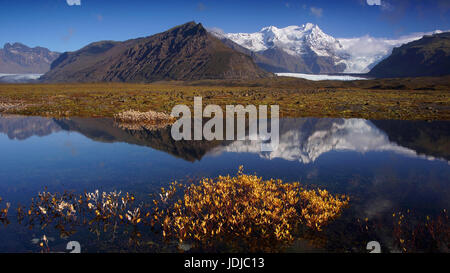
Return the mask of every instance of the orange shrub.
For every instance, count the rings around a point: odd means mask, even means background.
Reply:
[[[320,231],[323,226],[337,217],[341,211],[348,203],[349,199],[345,196],[334,196],[324,190],[302,190],[297,182],[293,183],[284,183],[280,180],[263,180],[255,175],[244,175],[241,166],[238,174],[234,176],[220,176],[215,179],[206,178],[186,188],[183,198],[173,203],[165,212],[163,223],[163,233],[166,238],[175,237],[181,242],[186,240],[205,245],[217,244],[221,242],[232,242],[232,244],[239,244],[244,243],[254,250],[266,250],[280,244],[288,243],[294,241],[294,234],[299,224],[304,224],[311,229]]]

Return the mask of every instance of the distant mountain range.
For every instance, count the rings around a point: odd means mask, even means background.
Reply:
[[[440,33],[442,34],[437,34],[426,36],[419,40],[411,42],[400,47],[394,49],[391,55],[387,58],[383,60],[370,71],[369,75],[383,78],[429,76],[441,76],[450,74],[450,33]]]
[[[218,39],[207,32],[201,24],[190,22],[164,32],[147,37],[129,40],[122,42],[105,41],[93,43],[75,52],[66,52],[62,54],[52,63],[50,71],[43,75],[41,79],[48,82],[87,82],[110,81],[139,82],[147,82],[161,80],[188,80],[211,79],[252,79],[266,77],[272,75],[257,66],[248,55],[236,51],[225,45]]]
[[[31,48],[20,43],[13,43],[15,44],[6,43],[2,50],[0,47],[0,73],[7,74],[42,74],[48,71],[52,62],[60,55],[60,53],[51,51],[46,48],[38,47]]]
[[[356,38],[335,38],[323,32],[317,25],[309,23],[299,26],[289,26],[284,28],[266,27],[255,33],[226,33],[216,30],[205,30],[201,24],[190,22],[161,33],[146,37],[128,40],[123,42],[103,41],[92,43],[77,51],[60,54],[41,47],[30,48],[20,43],[7,44],[0,51],[0,82],[25,82],[32,81],[45,73],[39,80],[49,82],[98,82],[102,81],[147,82],[163,80],[236,79],[253,79],[273,76],[270,72],[321,74],[348,73],[366,73],[370,76],[379,77],[428,76],[449,74],[448,56],[449,52],[448,34],[437,31],[425,34],[437,34],[421,39],[425,33],[418,33],[394,39],[373,38],[368,36]],[[34,73],[26,77],[18,74],[27,74]]]
[[[272,26],[262,28],[260,32],[250,33],[224,33],[213,29],[209,31],[228,44],[232,42],[249,51],[257,64],[271,72],[282,72],[320,74],[325,73],[367,73],[375,65],[390,54],[393,48],[412,41],[420,39],[425,34],[441,33],[439,31],[424,33],[418,33],[401,37],[397,39],[391,39],[375,38],[368,36],[353,38],[335,38],[325,33],[315,24],[308,23],[300,26],[290,26],[283,28]]]

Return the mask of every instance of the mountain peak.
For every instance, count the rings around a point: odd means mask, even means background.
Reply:
[[[282,28],[278,28],[274,26],[263,27],[260,32],[252,33],[242,33],[226,34],[225,36],[238,44],[252,51],[258,52],[276,48],[281,49],[290,55],[297,56],[308,54],[312,51],[319,56],[333,56],[336,50],[340,49],[341,46],[337,40],[323,32],[316,24],[311,23],[307,23],[300,26],[293,25]]]
[[[302,26],[294,25],[287,26],[283,28],[279,28],[275,26],[270,26],[264,27],[259,31],[262,32],[268,32],[287,31],[301,31],[303,32],[308,31],[312,31],[317,30],[321,31],[321,30],[318,25],[311,23],[307,22],[309,23],[304,24],[300,25]]]
[[[177,28],[184,29],[194,29],[192,28],[201,29],[203,28],[203,25],[200,23],[196,23],[195,21],[192,21],[185,23],[174,27],[170,29],[179,29]]]
[[[263,27],[260,32],[267,32],[271,31],[272,32],[278,30],[278,28],[274,26],[266,26],[268,27]]]
[[[184,37],[188,36],[197,35],[206,35],[207,33],[206,29],[205,29],[201,23],[198,23],[198,25],[195,21],[191,21],[184,24],[176,26],[172,28],[165,32],[166,33],[172,33],[173,35],[177,35],[180,33],[182,33]]]
[[[11,43],[7,43],[4,45],[4,49],[15,48],[28,48],[29,50],[29,47],[21,43],[17,42],[16,42],[12,44]]]
[[[309,23],[307,23],[303,25],[302,26],[303,29],[307,31],[307,30],[318,29],[320,28],[315,24],[311,23],[307,22]]]
[[[14,43],[6,43],[3,48],[4,49],[0,48],[0,73],[8,73],[12,74],[21,73],[26,73],[39,74],[44,73],[48,71],[52,62],[59,56],[59,53],[50,51],[49,49],[41,47],[37,47],[31,48],[19,42]]]

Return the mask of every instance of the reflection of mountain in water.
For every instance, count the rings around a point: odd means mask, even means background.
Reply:
[[[45,136],[61,130],[60,126],[55,123],[53,119],[40,117],[30,117],[16,116],[12,115],[4,116],[0,115],[0,133],[4,133],[11,139],[23,140],[35,135],[40,136]]]
[[[438,156],[443,155],[447,152],[436,153],[436,149],[432,141],[434,132],[432,129],[415,136],[410,136],[411,142],[418,145],[418,148],[411,145],[401,146],[396,143],[390,141],[391,134],[388,135],[376,127],[372,122],[361,119],[326,119],[304,118],[302,119],[284,119],[280,121],[280,142],[278,148],[271,152],[261,152],[261,145],[259,141],[236,141],[231,144],[224,147],[216,148],[216,152],[226,151],[227,152],[241,152],[256,153],[265,158],[269,159],[280,158],[291,161],[296,160],[305,163],[309,163],[314,161],[321,155],[329,151],[338,150],[353,151],[363,153],[371,151],[389,151],[409,156],[419,156],[414,148],[428,156]],[[449,143],[447,137],[442,142],[442,147],[448,147]],[[414,125],[414,123],[399,121],[408,128],[408,124]],[[408,132],[404,127],[404,131],[396,132],[404,134]],[[413,141],[420,136],[420,141]],[[387,121],[383,124],[387,125],[391,121]]]
[[[422,121],[411,121],[406,123],[402,121],[394,120],[384,120],[380,121],[372,121],[375,125],[386,133],[390,141],[394,142],[401,146],[410,148],[421,154],[444,158],[450,161],[450,122],[446,121],[436,121],[432,122]]]
[[[156,130],[149,130],[145,129],[139,130],[122,129],[115,125],[113,119],[102,119],[70,118],[66,119],[55,120],[58,125],[65,130],[78,132],[96,141],[105,142],[123,142],[143,146],[147,146],[173,155],[184,159],[190,161],[200,160],[210,149],[221,144],[217,141],[174,141],[171,136],[170,127]]]
[[[9,138],[22,140],[34,135],[43,136],[62,130],[78,132],[95,141],[108,142],[121,142],[150,147],[190,161],[200,160],[206,153],[235,152],[241,152],[256,153],[267,159],[280,158],[287,160],[297,160],[304,163],[314,162],[320,155],[335,150],[342,150],[353,151],[362,153],[372,151],[389,151],[409,156],[441,157],[440,158],[450,159],[449,122],[378,121],[370,121],[359,119],[324,119],[312,118],[280,119],[280,142],[277,150],[269,153],[261,153],[261,142],[255,141],[236,141],[232,142],[218,141],[174,141],[170,134],[170,127],[157,130],[140,130],[122,129],[115,125],[113,119],[87,118],[53,119],[38,117],[0,116],[0,132],[7,134]]]

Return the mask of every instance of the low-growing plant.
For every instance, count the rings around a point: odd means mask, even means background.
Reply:
[[[204,178],[197,184],[193,184],[186,188],[182,198],[174,201],[167,209],[161,211],[160,216],[164,218],[163,223],[163,235],[168,239],[175,238],[182,242],[187,241],[199,247],[215,247],[219,245],[230,246],[234,249],[241,248],[252,251],[273,251],[292,242],[295,238],[295,233],[300,225],[304,225],[315,231],[319,231],[329,222],[338,217],[343,208],[348,205],[349,200],[348,196],[335,196],[324,190],[303,190],[298,183],[285,183],[281,180],[265,180],[255,175],[247,175],[242,173],[242,167],[240,167],[238,174],[234,176],[220,176],[216,179]]]
[[[133,110],[129,110],[127,111],[121,112],[115,115],[114,116],[115,120],[120,122],[129,123],[140,123],[142,122],[152,124],[156,124],[164,122],[169,123],[175,121],[175,118],[170,115],[160,112],[153,111],[151,110],[146,112],[142,112]]]
[[[176,119],[170,115],[162,112],[151,111],[143,112],[132,110],[128,110],[114,115],[115,125],[120,128],[124,129],[133,130],[143,130],[141,129],[153,130],[160,129],[170,125],[175,122]]]
[[[450,244],[450,224],[448,214],[446,208],[440,212],[440,214],[433,217],[429,216],[420,217],[416,215],[411,211],[393,213],[392,215],[394,224],[393,230],[394,244],[401,252],[449,252]]]
[[[8,224],[9,223],[8,218],[8,213],[10,208],[10,204],[8,201],[5,205],[5,208],[1,209],[0,210],[0,222],[4,224]],[[3,200],[0,196],[0,206]]]

